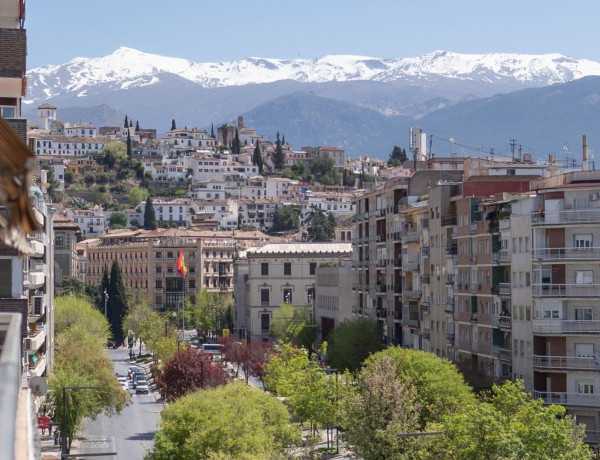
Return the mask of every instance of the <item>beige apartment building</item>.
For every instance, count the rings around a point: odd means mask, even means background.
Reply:
[[[177,229],[159,229],[154,231],[137,230],[109,234],[101,237],[101,245],[86,247],[86,283],[96,283],[100,281],[105,268],[109,270],[114,260],[118,261],[125,285],[133,292],[149,295],[157,309],[175,309],[184,297],[195,303],[198,292],[204,287],[211,292],[233,293],[233,257],[239,249],[266,244],[270,237],[260,232],[218,232]],[[184,280],[177,271],[179,250],[183,250],[185,264],[188,270]]]

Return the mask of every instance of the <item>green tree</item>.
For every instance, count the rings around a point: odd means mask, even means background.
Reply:
[[[55,335],[59,335],[73,326],[77,325],[85,327],[89,336],[94,338],[97,342],[98,347],[104,347],[108,341],[109,333],[109,326],[102,313],[92,307],[89,301],[83,297],[64,295],[55,298],[55,317],[54,321]]]
[[[306,349],[298,348],[289,343],[282,343],[278,349],[270,355],[265,368],[265,374],[263,380],[266,388],[275,395],[284,397],[293,395],[297,390],[304,379],[304,374],[309,365],[308,353]]]
[[[358,370],[365,359],[372,353],[378,352],[383,349],[383,334],[381,328],[376,321],[364,318],[360,318],[352,321],[347,321],[343,322],[332,331],[328,337],[328,358],[331,366],[342,371],[347,370],[354,371]]]
[[[176,130],[177,128],[176,129],[176,124],[175,119],[172,119],[171,128],[171,130]]]
[[[283,151],[279,133],[277,130],[276,141],[275,151],[273,154],[272,159],[275,170],[282,171],[285,163],[285,156]]]
[[[283,303],[273,314],[272,328],[270,332],[275,339],[284,343],[290,343],[296,346],[307,349],[310,357],[314,351],[314,346],[317,335],[317,329],[316,325],[311,324],[310,313],[306,306],[295,306],[290,303]]]
[[[113,212],[110,217],[109,220],[109,226],[112,228],[123,228],[127,227],[127,218],[124,213],[120,212]]]
[[[232,151],[233,154],[235,154],[239,155],[241,152],[241,144],[238,131],[236,128],[235,136],[233,140]]]
[[[216,292],[210,292],[204,287],[198,294],[196,300],[196,304],[191,307],[191,321],[200,336],[204,330],[204,333],[213,332],[218,335],[222,329],[229,326],[227,319],[227,313],[233,303],[233,298],[229,295],[222,295]]]
[[[398,146],[394,146],[393,150],[390,154],[387,163],[387,165],[392,167],[396,166],[400,166],[407,160],[406,151]]]
[[[307,231],[309,240],[315,242],[325,242],[332,241],[335,237],[335,219],[331,213],[326,214],[325,211],[315,206],[313,206],[311,211],[306,220]]]
[[[392,358],[396,364],[397,378],[401,381],[408,381],[413,385],[417,395],[417,401],[421,407],[419,426],[423,429],[430,423],[441,421],[444,415],[461,413],[474,403],[475,399],[471,389],[465,382],[455,365],[446,359],[439,358],[435,354],[423,351],[397,347],[389,347],[384,350],[374,354],[365,361],[366,368],[371,368],[379,359]]]
[[[470,405],[467,410],[457,414],[448,414],[442,425],[444,435],[433,440],[429,452],[432,458],[463,459],[488,459],[492,458],[513,459],[587,459],[595,458],[583,440],[586,426],[577,424],[571,416],[567,416],[564,407],[557,405],[544,407],[542,399],[532,400],[530,394],[525,392],[522,381],[508,382],[501,386],[494,385],[490,398],[474,405]]]
[[[215,138],[214,129],[214,123],[211,123],[211,132],[210,137],[214,139]]]
[[[408,379],[401,381],[396,378],[396,365],[392,358],[386,357],[377,361],[370,367],[362,370],[358,379],[358,388],[346,396],[340,405],[343,415],[342,426],[344,430],[343,439],[358,457],[367,460],[402,458],[414,458],[415,439],[397,437],[397,433],[414,432],[419,430],[419,422],[420,406],[415,389]]]
[[[85,286],[83,282],[79,279],[74,277],[67,276],[63,276],[57,287],[60,293],[66,295],[83,296],[85,291]]]
[[[148,196],[148,191],[144,188],[140,188],[136,186],[132,188],[129,192],[129,204],[134,207],[135,207],[143,201],[145,201]]]
[[[158,226],[152,201],[149,195],[146,200],[144,215],[144,223],[143,228],[146,230],[155,230]]]
[[[139,121],[140,120],[136,121],[135,131],[137,134],[140,130]]]
[[[130,134],[129,129],[127,133],[126,148],[126,153],[128,158],[132,158],[133,153],[132,148],[132,143]]]
[[[194,393],[181,398],[163,410],[159,429],[155,437],[154,450],[149,457],[154,460],[172,459],[193,460],[201,458],[255,460],[286,458],[287,446],[299,445],[301,440],[299,430],[291,425],[290,416],[284,404],[276,398],[259,390],[238,382],[226,386]]]
[[[127,148],[124,142],[117,141],[113,141],[105,145],[103,149],[103,161],[106,166],[110,169],[118,169],[122,167],[128,160],[127,153]]]
[[[273,220],[273,225],[271,230],[274,232],[296,230],[299,228],[299,210],[297,206],[291,205],[280,207],[275,213]]]
[[[125,328],[128,334],[137,339],[142,337],[144,330],[144,324],[150,317],[153,312],[150,302],[148,298],[137,295],[130,303],[130,307],[124,322]],[[140,355],[142,346],[140,341]]]
[[[315,180],[325,185],[339,185],[341,180],[340,175],[334,167],[334,159],[328,156],[321,156],[323,157],[318,157],[312,160],[310,164],[309,169]]]
[[[124,128],[128,128],[129,124],[128,117],[126,114],[124,121]]]
[[[352,171],[345,169],[344,168],[342,180],[342,185],[343,185],[347,187],[355,187],[356,183],[356,176]]]
[[[225,148],[228,147],[228,126],[225,122],[225,124],[221,125],[221,129],[223,134],[223,145]]]
[[[71,170],[67,170],[66,172],[65,170],[64,179],[66,184],[70,184],[73,182],[75,175],[73,171]]]
[[[109,298],[108,301],[108,315],[112,336],[116,345],[121,345],[124,340],[124,320],[128,312],[128,302],[126,289],[122,277],[121,270],[116,259],[112,264],[110,276],[110,283],[108,291]]]
[[[263,161],[259,143],[257,140],[255,147],[252,160],[254,165],[258,166],[259,174],[262,174],[264,164]]]

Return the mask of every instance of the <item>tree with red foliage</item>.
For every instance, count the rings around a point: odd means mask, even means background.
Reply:
[[[194,392],[201,388],[213,388],[227,383],[229,379],[228,374],[218,365],[212,362],[212,356],[197,349],[186,349],[177,353],[171,358],[165,362],[161,376],[160,383],[163,388],[167,401],[172,401],[186,394]]]
[[[244,367],[247,375],[251,375],[257,378],[262,382],[265,374],[265,367],[269,356],[273,350],[270,342],[252,342],[246,345],[246,353]]]
[[[222,354],[224,362],[229,362],[237,366],[236,373],[236,378],[238,375],[240,366],[244,364],[246,361],[247,352],[246,351],[247,346],[239,342],[237,342],[235,338],[230,336],[222,336],[217,340],[222,346]]]

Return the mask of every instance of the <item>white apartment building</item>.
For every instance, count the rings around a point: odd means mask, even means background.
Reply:
[[[98,136],[98,129],[91,124],[81,124],[79,125],[69,125],[65,126],[64,135],[67,137],[75,137],[90,138],[94,138]]]
[[[108,222],[108,216],[101,206],[96,205],[92,208],[85,210],[75,210],[67,209],[67,217],[80,226],[82,235],[87,236],[99,236],[105,234]]]
[[[300,221],[301,225],[305,225],[306,220],[314,208],[318,208],[326,213],[332,213],[336,219],[342,219],[349,218],[355,214],[356,204],[352,202],[353,198],[352,194],[333,194],[321,192],[308,192],[299,200],[301,208]]]
[[[317,265],[324,263],[337,264],[340,257],[349,257],[353,251],[350,243],[296,243],[294,244],[269,244],[257,249],[252,249],[245,252],[247,271],[243,277],[234,276],[238,284],[234,290],[237,302],[235,323],[237,328],[245,327],[248,340],[255,341],[268,340],[274,311],[284,302],[309,308],[315,298],[315,280]],[[238,260],[237,267],[238,272],[246,270],[238,268],[244,264]]]
[[[274,214],[279,209],[285,205],[279,200],[257,199],[240,199],[238,202],[238,214],[241,225],[246,225],[253,226],[257,228],[268,228],[272,227]]]
[[[36,155],[59,156],[82,156],[92,154],[100,154],[105,146],[110,140],[105,137],[73,137],[35,134],[30,137],[30,145],[32,145]]]
[[[210,179],[205,181],[199,182],[191,186],[185,195],[189,198],[205,201],[220,200],[227,198],[228,193],[226,192],[227,182],[213,179]]]
[[[207,149],[211,150],[215,145],[216,141],[208,135],[206,130],[195,129],[177,129],[168,131],[165,136],[159,139],[160,145],[171,150],[186,150]]]

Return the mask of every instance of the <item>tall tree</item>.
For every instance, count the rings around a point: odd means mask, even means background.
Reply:
[[[132,128],[133,126],[132,120],[130,120],[129,123],[129,128]]]
[[[325,185],[340,185],[340,176],[334,166],[334,159],[328,156],[314,158],[310,164],[310,171],[314,176],[317,181]]]
[[[239,155],[241,152],[241,144],[239,136],[238,130],[236,129],[233,145],[232,153]]]
[[[285,135],[282,135],[282,145],[285,145],[286,144],[285,139]]]
[[[311,211],[307,218],[306,222],[308,237],[309,241],[322,242],[332,241],[335,236],[335,219],[331,213],[326,214],[325,211],[315,206],[313,206]]]
[[[140,120],[136,121],[136,124],[135,131],[138,132],[140,131],[139,121]]]
[[[126,146],[127,150],[127,154],[128,158],[131,158],[132,156],[132,143],[130,133],[130,132],[128,129],[127,135]]]
[[[211,123],[211,132],[210,137],[214,139],[215,138],[214,129],[214,123]]]
[[[147,230],[155,230],[158,226],[153,205],[152,200],[149,195],[146,200],[144,215],[144,223],[143,228]]]
[[[273,225],[271,230],[275,232],[293,230],[297,230],[299,227],[299,210],[297,206],[291,205],[287,205],[280,208],[276,211],[273,220]]]
[[[176,124],[175,119],[172,119],[171,127],[171,131],[172,130],[178,129],[176,127]]]
[[[225,122],[225,124],[221,125],[221,129],[223,134],[223,146],[228,147],[228,126]]]
[[[398,146],[394,146],[393,150],[390,154],[387,163],[388,166],[400,166],[407,160],[406,151]]]
[[[253,164],[257,166],[258,166],[259,174],[262,174],[263,168],[264,163],[263,162],[260,146],[259,142],[257,140],[255,147],[253,155]]]
[[[279,171],[283,170],[285,163],[285,156],[282,147],[279,131],[277,131],[276,138],[276,144],[275,151],[272,158],[275,169]]]
[[[328,352],[329,360],[331,366],[342,371],[347,370],[354,371],[360,368],[361,364],[370,354],[378,351],[383,348],[383,336],[381,328],[374,320],[361,318],[351,321],[347,321],[343,322],[332,331],[329,336],[327,352]]]
[[[128,117],[126,114],[124,121],[124,128],[128,128],[129,124]]]
[[[109,291],[108,289],[110,306],[109,315],[109,321],[112,335],[116,345],[122,345],[124,338],[124,320],[128,312],[128,305],[127,294],[118,262],[115,260],[112,265],[111,270]]]

